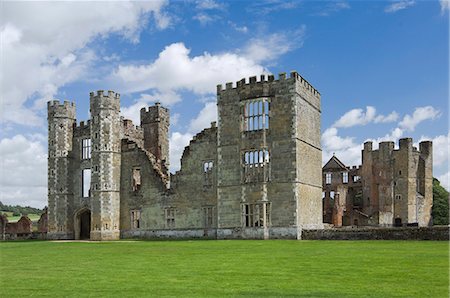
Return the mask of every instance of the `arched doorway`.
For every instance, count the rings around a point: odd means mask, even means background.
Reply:
[[[75,214],[75,239],[80,240],[89,240],[90,238],[91,222],[91,213],[89,209],[85,208],[84,208],[80,210]]]

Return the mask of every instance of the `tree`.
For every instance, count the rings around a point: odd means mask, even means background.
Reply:
[[[435,225],[449,225],[449,192],[445,188],[440,185],[440,181],[433,177],[433,205],[432,209],[433,223]]]

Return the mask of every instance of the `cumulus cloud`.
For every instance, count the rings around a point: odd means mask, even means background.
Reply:
[[[431,106],[427,106],[423,107],[420,107],[416,108],[412,115],[405,115],[402,121],[399,123],[399,127],[404,130],[409,131],[414,131],[416,126],[420,123],[426,120],[433,120],[439,117],[440,117],[441,113],[440,111]]]
[[[204,105],[204,106],[197,116],[197,117],[193,119],[190,121],[189,130],[191,133],[199,132],[204,129],[209,127],[211,122],[216,121],[217,121],[217,106],[216,102],[209,102]]]
[[[338,135],[338,128],[332,127],[325,130],[321,137],[322,145],[322,160],[324,164],[335,154],[343,163],[349,166],[354,165],[360,164],[361,160],[361,153],[362,145],[355,142],[354,138],[350,137],[342,137]]]
[[[389,5],[385,8],[385,12],[388,13],[394,13],[398,11],[406,9],[415,5],[415,1],[411,0],[404,0],[400,1],[397,1]]]
[[[441,13],[445,13],[443,12],[448,11],[450,10],[450,0],[441,0],[439,1],[440,3],[441,9]]]
[[[441,186],[443,186],[448,192],[450,189],[450,172],[447,172],[443,174],[436,177],[440,182]]]
[[[0,199],[3,203],[17,205],[15,204],[29,205],[41,208],[46,205],[47,199],[47,153],[45,148],[40,141],[46,139],[44,135],[35,135],[25,136],[20,134],[9,138],[3,138],[0,142],[0,154],[1,158],[0,175]]]
[[[170,160],[170,170],[172,173],[180,169],[180,159],[184,149],[189,143],[193,136],[193,134],[189,133],[188,133],[175,132],[171,134],[169,142],[170,142],[169,152]]]
[[[365,111],[362,109],[353,109],[347,112],[339,119],[334,123],[333,127],[341,127],[346,128],[361,125],[365,125],[372,122],[375,123],[386,123],[393,122],[397,120],[399,116],[397,112],[393,111],[388,115],[377,115],[376,109],[372,106],[367,106]]]
[[[243,56],[257,62],[267,62],[272,61],[287,53],[288,52],[303,46],[306,30],[306,26],[302,25],[300,28],[294,31],[282,32],[269,34],[265,36],[250,39],[249,41],[242,51]]]
[[[341,11],[341,10],[350,9],[350,6],[348,2],[344,1],[336,1],[338,2],[333,2],[327,3],[327,5],[319,12],[314,15],[321,16],[328,16],[334,13]]]
[[[85,76],[88,68],[97,58],[94,52],[86,46],[96,38],[102,38],[111,33],[117,33],[132,42],[138,42],[139,32],[147,20],[146,15],[152,11],[159,27],[163,27],[167,20],[163,20],[164,16],[161,12],[164,2],[159,0],[149,2],[57,2],[53,3],[41,2],[3,2],[0,21],[0,34],[2,38],[2,56],[0,76],[1,114],[0,121],[16,123],[27,125],[39,125],[43,123],[43,119],[38,115],[43,102],[55,96],[59,87]],[[37,99],[38,103],[28,101]]]
[[[433,164],[436,168],[437,167],[447,166],[449,161],[450,145],[450,133],[446,134],[448,135],[440,135],[433,138],[424,136],[423,135],[415,145],[418,148],[420,142],[425,141],[431,140],[433,144]]]
[[[266,69],[262,66],[247,58],[233,53],[225,53],[213,55],[206,52],[199,56],[190,57],[190,50],[182,43],[173,43],[165,48],[154,62],[147,64],[137,65],[125,64],[119,65],[112,75],[111,79],[117,81],[126,92],[133,92],[144,91],[150,89],[157,89],[163,92],[170,90],[185,90],[200,94],[214,93],[218,82],[236,81],[242,78],[261,73],[267,73]]]

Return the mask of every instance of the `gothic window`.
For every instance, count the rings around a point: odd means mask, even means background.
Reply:
[[[343,172],[342,175],[343,183],[346,183],[344,184],[348,183],[348,172]]]
[[[262,227],[270,225],[270,202],[261,202],[263,203],[249,204],[242,204],[242,222],[244,227]]]
[[[257,99],[249,101],[245,104],[244,109],[244,131],[253,131],[267,129],[269,128],[269,102],[267,98],[260,98],[262,99]]]
[[[244,152],[243,157],[244,175],[244,183],[257,182],[263,182],[269,180],[269,164],[270,160],[269,151],[266,149],[261,149],[257,150],[253,150]]]
[[[83,169],[82,172],[82,196],[83,198],[90,197],[91,195],[91,188],[90,190],[91,182],[91,169]]]
[[[166,228],[174,228],[175,226],[175,213],[176,209],[171,207],[165,209],[165,214]]]
[[[331,182],[332,174],[330,173],[326,173],[325,176],[326,184],[331,184]]]
[[[82,159],[90,159],[91,157],[91,139],[83,139],[82,142]]]
[[[214,222],[213,211],[214,211],[214,207],[212,206],[208,206],[203,208],[204,216],[204,226],[205,228],[209,228],[213,226]]]
[[[132,190],[135,191],[139,191],[141,186],[141,173],[139,168],[133,168],[132,177]]]
[[[131,227],[134,229],[138,229],[140,228],[140,224],[141,214],[140,210],[131,210]]]

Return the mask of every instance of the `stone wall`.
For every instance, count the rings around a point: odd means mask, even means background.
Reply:
[[[433,227],[424,227],[416,228],[412,227],[402,228],[343,228],[315,230],[302,230],[302,240],[436,240],[449,241],[449,226],[435,226]]]

